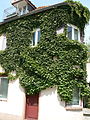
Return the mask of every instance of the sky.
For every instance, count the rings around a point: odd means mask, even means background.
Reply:
[[[55,4],[65,1],[63,0],[31,0],[32,3],[37,7],[42,6],[46,6]],[[11,0],[0,0],[0,22],[4,21],[3,20],[4,14],[3,15],[4,10],[12,6],[11,4]],[[89,41],[90,35],[90,23],[89,21],[89,25],[86,25],[85,32],[85,39],[86,43],[90,43],[90,39]],[[80,1],[83,5],[89,8],[90,11],[90,0],[77,0],[75,1]]]

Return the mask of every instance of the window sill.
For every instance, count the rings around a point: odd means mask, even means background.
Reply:
[[[0,98],[0,102],[7,102],[7,99],[3,98]]]
[[[68,111],[82,111],[83,109],[84,108],[77,106],[79,107],[75,106],[77,107],[73,106],[68,106],[64,108]]]

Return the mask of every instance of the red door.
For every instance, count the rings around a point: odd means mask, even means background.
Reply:
[[[39,95],[38,94],[36,95],[32,95],[28,96],[27,94],[26,98],[26,119],[29,120],[38,120],[38,101]]]

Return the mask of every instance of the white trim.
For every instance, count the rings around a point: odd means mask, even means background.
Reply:
[[[33,33],[35,32],[35,45],[33,45],[33,39],[32,41],[32,45],[31,43],[32,47],[33,47],[37,46],[38,40],[38,31],[40,31],[40,28],[36,28],[38,29],[33,30],[32,34]]]
[[[64,31],[64,27],[60,27],[62,28],[58,28],[56,31],[57,35],[62,34]]]
[[[70,104],[66,104],[66,107],[83,107],[83,105],[82,101],[80,97],[81,90],[79,88],[79,104],[77,105]]]
[[[5,50],[6,48],[6,43],[7,41],[5,33],[4,35],[3,33],[0,37],[0,50]]]

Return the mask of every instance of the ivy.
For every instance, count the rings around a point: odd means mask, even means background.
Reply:
[[[69,40],[66,36],[66,27],[68,23],[74,24],[75,25],[80,28],[81,32],[84,30],[85,24],[87,24],[88,20],[89,20],[90,14],[87,8],[76,2],[69,0],[66,5],[58,6],[47,11],[46,11],[32,15],[12,21],[0,26],[0,34],[5,33],[6,33],[7,39],[7,48],[3,51],[0,52],[0,63],[7,73],[11,73],[12,71],[16,71],[16,76],[14,76],[10,74],[9,75],[8,79],[11,80],[15,79],[19,76],[20,83],[25,89],[27,95],[38,93],[42,90],[43,90],[49,87],[57,86],[59,96],[60,96],[62,100],[69,101],[72,99],[72,93],[74,86],[76,86],[81,89],[81,96],[86,96],[89,92],[85,91],[90,89],[87,88],[86,77],[86,73],[85,64],[87,60],[87,49],[83,44],[78,42],[78,41]],[[39,44],[35,47],[31,47],[32,35],[32,31],[37,28],[40,28],[41,32],[41,36]],[[64,33],[59,35],[56,34],[56,30],[63,26],[65,26]]]

